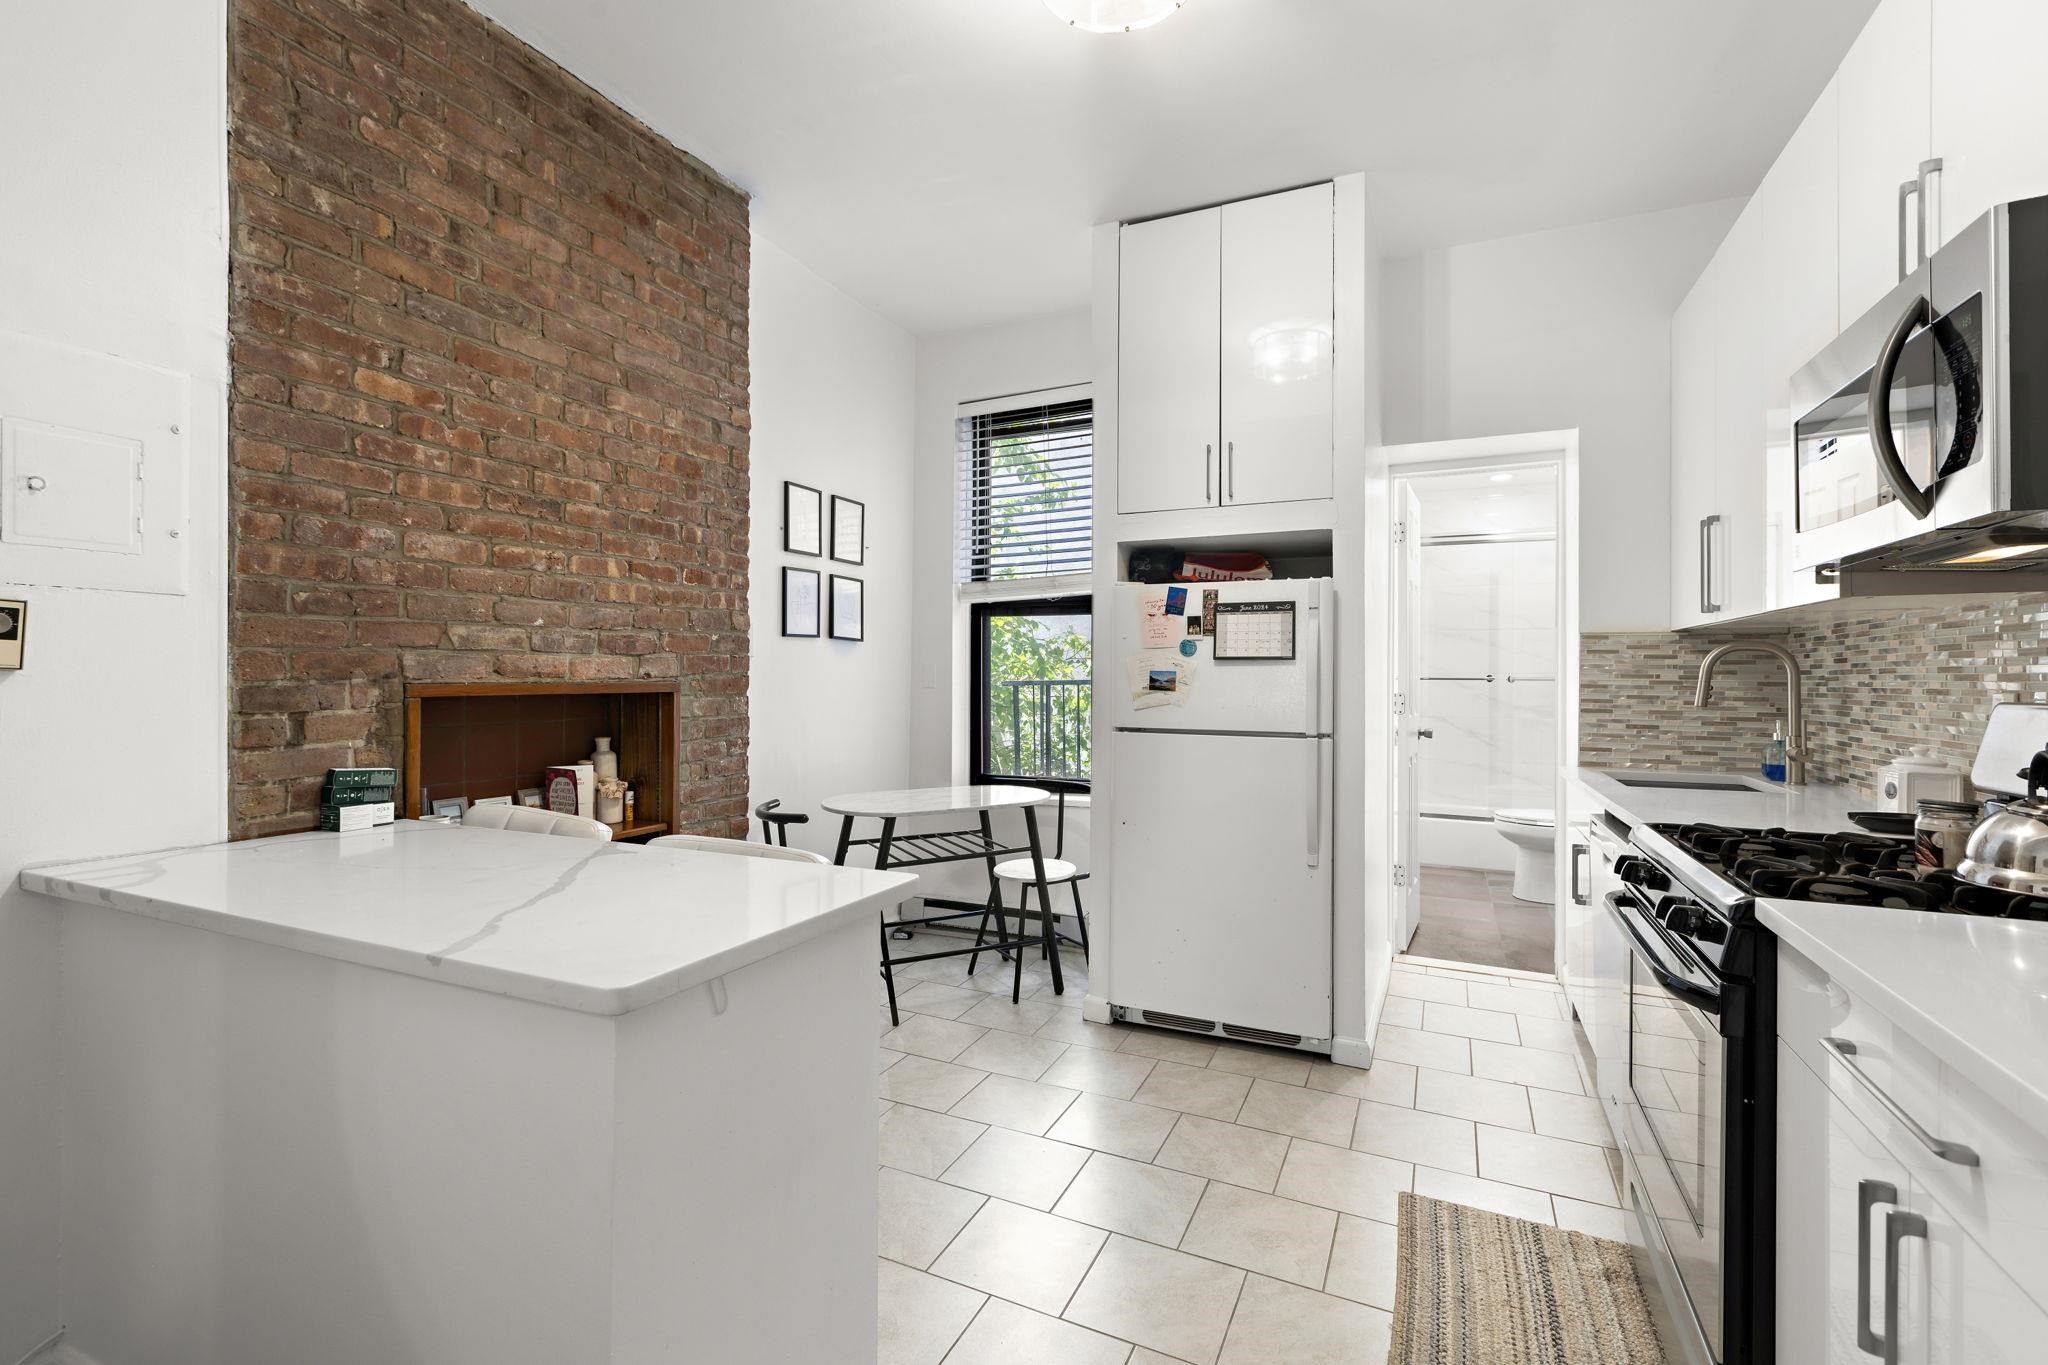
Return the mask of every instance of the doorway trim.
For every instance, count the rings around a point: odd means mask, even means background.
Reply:
[[[1550,463],[1558,468],[1557,566],[1556,590],[1558,709],[1557,741],[1553,777],[1553,810],[1564,811],[1564,774],[1579,750],[1579,432],[1571,429],[1387,446],[1382,448],[1380,473],[1387,481],[1388,495],[1369,500],[1370,514],[1382,523],[1372,529],[1386,552],[1381,562],[1384,590],[1367,596],[1379,604],[1377,621],[1369,622],[1369,635],[1379,646],[1373,651],[1378,697],[1392,698],[1400,685],[1393,591],[1403,575],[1394,530],[1400,505],[1392,490],[1411,476]],[[1393,763],[1396,718],[1390,706],[1367,726],[1367,743],[1376,746],[1367,767],[1386,776],[1379,801],[1367,803],[1367,838],[1390,850],[1399,845],[1400,776]],[[1393,858],[1381,860],[1386,875],[1368,891],[1379,899],[1385,913],[1370,917],[1378,939],[1370,947],[1383,976],[1391,970],[1403,888],[1395,884]],[[1559,886],[1553,889],[1553,908],[1558,903],[1568,866],[1565,822],[1560,818],[1555,832]],[[1553,912],[1554,962],[1560,917]],[[1376,1000],[1373,1030],[1378,1027]]]

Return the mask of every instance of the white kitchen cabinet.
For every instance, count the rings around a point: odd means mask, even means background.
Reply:
[[[1217,506],[1220,471],[1218,322],[1221,296],[1221,210],[1209,209],[1128,225],[1120,233],[1118,328],[1118,507],[1124,513]]]
[[[2048,1316],[1961,1226],[1951,1213],[1916,1180],[1908,1197],[1909,1209],[1923,1219],[1927,1230],[1916,1260],[1910,1250],[1903,1261],[1910,1278],[1904,1291],[1917,1302],[1913,1320],[1924,1323],[1924,1337],[1902,1337],[1901,1360],[1930,1365],[2014,1365],[2040,1361],[2048,1352]]]
[[[1996,204],[2048,193],[2048,80],[2043,79],[2043,54],[2048,51],[2048,7],[2035,0],[1933,0],[1931,83],[1932,148],[1943,164],[1932,193],[1936,219],[1930,237],[1942,242]]]
[[[1707,609],[1706,544],[1715,497],[1716,377],[1716,299],[1717,255],[1679,307],[1672,323],[1671,531],[1672,620],[1674,627],[1700,625],[1711,617]]]
[[[1334,186],[1328,183],[1223,205],[1221,209],[1221,500],[1225,505],[1329,498],[1332,494],[1334,287]]]
[[[1622,1129],[1622,1103],[1627,1087],[1631,952],[1621,927],[1607,907],[1607,895],[1620,888],[1620,882],[1611,865],[1605,875],[1596,875],[1588,925],[1589,963],[1588,996],[1592,1003],[1593,1018],[1586,1028],[1594,1054],[1594,1090],[1607,1112],[1610,1128],[1619,1136]]]
[[[1839,109],[1837,178],[1840,305],[1843,319],[1856,319],[1900,281],[1901,215],[1910,220],[1903,237],[1909,256],[1917,252],[1917,199],[1901,200],[1901,186],[1917,180],[1920,164],[1934,154],[1931,117],[1931,0],[1882,0],[1842,63],[1837,74]]]
[[[1791,566],[1792,538],[1796,530],[1790,377],[1835,339],[1840,328],[1836,196],[1837,84],[1830,81],[1764,179],[1755,198],[1760,206],[1764,287],[1760,304],[1761,399],[1764,411],[1765,542],[1764,591],[1767,610],[1838,597],[1839,589]]]
[[[1708,542],[1712,600],[1717,621],[1749,616],[1765,609],[1766,516],[1765,477],[1768,388],[1765,258],[1762,205],[1754,197],[1732,226],[1717,255],[1715,346],[1715,523]]]
[[[1778,1040],[1777,1219],[1777,1359],[1815,1365],[1864,1365],[1881,1354],[1858,1343],[1884,1331],[1887,1287],[1882,1273],[1886,1214],[1904,1210],[1912,1192],[1909,1173],[1783,1039]],[[1900,1298],[1901,1343],[1924,1333],[1923,1311],[1910,1292]]]

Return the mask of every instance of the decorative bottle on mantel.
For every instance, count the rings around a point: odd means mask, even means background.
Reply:
[[[618,754],[611,749],[611,739],[607,737],[598,737],[595,741],[595,749],[589,761],[594,769],[595,778],[600,781],[616,779],[618,775]]]

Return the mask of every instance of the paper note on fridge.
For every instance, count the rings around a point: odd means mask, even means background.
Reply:
[[[1163,587],[1140,595],[1137,606],[1140,630],[1138,643],[1145,649],[1166,648],[1171,647],[1182,632],[1182,622],[1177,616],[1168,614],[1168,594],[1173,591],[1185,593],[1185,589],[1169,589]]]
[[[1171,705],[1184,706],[1194,678],[1195,661],[1168,650],[1148,651],[1128,655],[1126,663],[1127,678],[1133,709],[1142,710]]]

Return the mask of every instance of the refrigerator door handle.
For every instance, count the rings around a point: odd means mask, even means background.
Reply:
[[[1322,653],[1323,642],[1321,633],[1322,611],[1314,607],[1307,612],[1309,631],[1309,656],[1307,660],[1306,712],[1302,733],[1311,736],[1321,735],[1325,728],[1321,723],[1321,677],[1323,664]]]
[[[1306,863],[1309,868],[1319,867],[1321,854],[1321,812],[1323,787],[1322,772],[1322,742],[1311,740],[1311,760],[1307,767],[1309,786],[1306,851]]]

